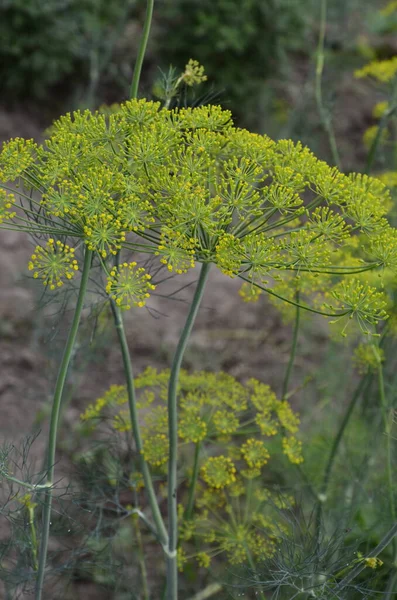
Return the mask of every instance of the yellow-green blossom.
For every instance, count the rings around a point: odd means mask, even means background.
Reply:
[[[376,60],[372,61],[360,69],[356,70],[354,74],[356,78],[372,77],[382,83],[388,83],[393,79],[397,72],[397,57],[392,57],[394,58],[383,60]]]
[[[106,290],[110,297],[117,305],[126,310],[130,309],[132,305],[143,307],[150,296],[150,291],[154,290],[155,286],[150,283],[151,277],[144,268],[138,267],[136,262],[124,263],[117,267],[113,267],[109,275]]]
[[[235,472],[236,474],[236,468],[233,462],[230,458],[223,456],[219,456],[217,457],[210,457],[204,464],[201,469],[201,473],[203,478],[208,485],[213,488],[220,489],[232,484],[236,479]]]
[[[74,249],[63,243],[58,240],[55,243],[54,239],[50,238],[45,247],[37,246],[28,265],[29,270],[33,271],[33,277],[42,279],[44,285],[53,290],[63,285],[65,280],[69,280],[73,278],[78,268],[78,264],[74,254]]]

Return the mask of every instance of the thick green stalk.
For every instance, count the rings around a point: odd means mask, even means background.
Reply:
[[[210,263],[203,263],[190,309],[177,346],[171,369],[168,392],[168,409],[169,443],[168,484],[168,533],[169,541],[167,561],[167,600],[177,600],[178,594],[177,583],[178,579],[177,562],[178,525],[177,514],[177,452],[178,436],[177,413],[177,389],[181,365],[184,354],[198,311],[205,287],[210,267]]]
[[[135,65],[133,75],[132,81],[130,89],[130,98],[136,98],[138,94],[139,83],[140,79],[143,62],[146,51],[149,36],[153,14],[154,0],[148,0],[147,2],[145,18],[142,35],[139,46],[138,50],[138,54]]]
[[[326,17],[327,4],[326,0],[321,0],[320,32],[317,52],[316,69],[315,90],[315,94],[318,110],[325,133],[327,134],[334,164],[341,170],[341,163],[337,146],[334,132],[329,115],[324,107],[322,93],[322,79],[324,64],[324,45],[325,39]]]
[[[143,448],[143,444],[138,419],[138,412],[137,408],[133,373],[131,363],[131,359],[125,332],[124,325],[120,309],[113,301],[111,305],[122,356],[127,387],[128,403],[133,434],[137,452],[140,462],[140,466],[144,480],[145,488],[159,540],[165,550],[168,548],[168,535],[161,514],[154,489],[150,472],[148,465],[142,454]]]
[[[292,345],[288,364],[283,383],[282,394],[282,399],[285,399],[287,394],[291,375],[296,356],[298,336],[299,332],[300,320],[300,305],[299,307],[300,295],[298,290],[295,297],[296,305],[294,327]]]
[[[52,500],[52,490],[54,479],[55,458],[59,418],[63,391],[76,340],[81,316],[84,304],[84,300],[87,289],[92,257],[92,252],[86,248],[81,282],[73,319],[62,358],[56,383],[52,407],[47,456],[47,473],[46,486],[43,509],[43,519],[40,552],[35,593],[35,600],[41,600],[47,555],[51,514]]]

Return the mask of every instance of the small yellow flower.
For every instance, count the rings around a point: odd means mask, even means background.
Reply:
[[[241,452],[249,467],[252,468],[259,469],[267,463],[270,455],[265,445],[262,441],[251,438],[246,441],[241,448]]]
[[[389,108],[389,103],[386,101],[381,101],[383,102],[378,102],[373,108],[373,109],[372,113],[374,118],[380,119],[383,115]]]
[[[180,420],[179,431],[179,436],[187,442],[197,443],[205,439],[207,432],[207,426],[205,422],[199,416],[195,414],[188,413]]]
[[[137,268],[137,262],[124,263],[118,267],[114,267],[111,271],[107,283],[106,290],[112,300],[123,309],[129,310],[132,305],[143,307],[150,296],[150,291],[154,290],[155,286],[150,283],[151,277],[143,268]]]
[[[199,552],[196,557],[199,566],[205,568],[209,568],[209,567],[211,563],[211,558],[209,554],[205,552]]]
[[[374,569],[383,565],[383,561],[381,559],[373,557],[366,557],[368,558],[364,558],[363,560],[369,568]]]
[[[63,285],[65,279],[68,280],[72,279],[78,269],[78,263],[74,256],[74,249],[59,241],[55,242],[51,237],[45,247],[37,246],[28,265],[29,270],[33,271],[33,277],[42,279],[44,285],[53,290]]]
[[[7,220],[8,221],[14,218],[17,212],[9,210],[15,205],[15,198],[14,194],[7,193],[4,189],[0,188],[0,224]]]
[[[292,464],[301,464],[304,460],[302,454],[302,443],[294,437],[284,437],[282,441],[283,452],[288,458]]]
[[[181,78],[188,86],[192,86],[198,84],[207,80],[207,76],[204,73],[204,67],[200,65],[197,60],[190,59],[185,67],[185,70],[181,77]]]
[[[233,462],[230,458],[221,455],[217,457],[210,457],[204,464],[201,469],[202,476],[208,485],[214,488],[219,489],[223,488],[232,484],[236,479],[235,472],[236,474],[236,468]]]
[[[376,60],[372,61],[360,69],[355,71],[354,76],[357,78],[372,77],[376,79],[382,83],[388,83],[393,79],[397,72],[397,56],[393,57],[393,58],[385,60]]]
[[[167,463],[168,459],[169,442],[167,436],[164,434],[157,434],[149,437],[144,440],[142,453],[146,461],[150,464],[154,466],[159,467]]]
[[[213,420],[217,433],[222,435],[235,433],[239,426],[239,421],[234,412],[225,410],[219,410],[214,413]]]

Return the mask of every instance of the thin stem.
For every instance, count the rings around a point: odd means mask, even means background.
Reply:
[[[31,542],[33,567],[36,572],[38,569],[38,547],[36,530],[34,516],[34,507],[28,507],[29,518],[29,522],[31,533]]]
[[[381,403],[382,416],[383,420],[386,438],[386,442],[387,480],[388,484],[389,506],[391,521],[396,522],[396,511],[394,498],[393,483],[392,457],[391,436],[391,416],[388,412],[388,406],[385,391],[383,372],[383,367],[380,357],[378,360],[378,380],[379,392]],[[397,544],[395,539],[393,539],[393,561],[395,566],[397,566]]]
[[[305,305],[299,304],[280,295],[270,289],[252,281],[241,274],[238,274],[239,278],[264,291],[271,295],[280,299],[289,304],[296,306],[305,310],[311,312],[325,316],[332,317],[342,317],[347,315],[351,311],[346,311],[339,313],[328,313],[316,310]]]
[[[62,397],[69,366],[73,353],[88,284],[92,257],[92,251],[86,249],[85,253],[83,269],[77,301],[73,318],[60,366],[55,389],[52,407],[47,456],[47,477],[45,495],[43,509],[43,517],[41,543],[38,569],[35,593],[35,600],[41,600],[47,555],[51,514],[52,500],[52,494],[54,478],[55,460],[58,426]]]
[[[192,516],[194,505],[195,498],[195,494],[199,472],[199,460],[201,445],[199,441],[195,446],[194,461],[193,468],[193,472],[191,478],[189,489],[188,504],[185,513],[185,518],[189,520]]]
[[[177,516],[177,452],[178,436],[177,413],[177,389],[181,365],[184,354],[198,311],[205,287],[211,263],[203,263],[190,309],[176,349],[171,369],[168,392],[168,410],[169,444],[168,483],[168,516],[169,524],[168,529],[169,541],[167,565],[167,600],[177,600],[178,595],[177,584],[178,577],[177,566],[178,521]]]
[[[211,597],[213,596],[222,590],[222,586],[218,583],[211,583],[203,590],[199,592],[189,599],[190,600],[206,600]]]
[[[320,539],[320,533],[322,513],[322,504],[326,501],[329,484],[333,467],[345,432],[358,401],[364,390],[371,382],[371,375],[367,374],[364,378],[362,378],[353,395],[339,428],[336,436],[334,440],[325,470],[319,493],[317,497],[317,503],[315,515],[316,538],[318,544]]]
[[[382,136],[383,132],[387,126],[389,120],[397,110],[397,76],[394,80],[389,108],[385,111],[380,120],[376,135],[370,147],[366,162],[365,173],[369,174],[371,171]]]
[[[331,122],[330,116],[326,110],[323,103],[322,88],[322,78],[324,66],[324,47],[326,22],[327,0],[321,0],[320,32],[317,52],[316,67],[315,90],[316,103],[324,130],[328,137],[328,139],[334,164],[341,170],[341,163],[335,137],[334,131]]]
[[[320,493],[324,496],[326,496],[333,466],[344,434],[356,405],[364,390],[371,382],[371,375],[366,375],[360,382],[355,391],[342,421],[334,441],[324,474],[322,485]]]
[[[112,301],[111,306],[121,351],[126,379],[128,402],[133,435],[135,440],[136,450],[139,457],[141,469],[145,485],[145,489],[155,524],[158,538],[164,549],[167,547],[168,539],[167,533],[157,500],[149,468],[147,463],[143,456],[143,444],[138,419],[138,412],[137,408],[133,373],[131,363],[131,359],[120,308]]]
[[[354,579],[365,569],[367,565],[365,560],[363,560],[354,567],[347,576],[342,579],[335,587],[332,591],[333,595],[337,598],[336,593],[340,591]],[[376,558],[389,544],[393,540],[397,534],[397,523],[394,523],[392,527],[376,547],[369,553],[367,558]]]
[[[33,485],[35,484],[30,484],[12,476],[7,473],[1,473],[1,476],[8,480],[9,481],[13,482],[23,487],[32,491],[41,491],[50,487],[53,484],[41,484]]]
[[[138,546],[138,560],[141,573],[141,579],[143,600],[149,600],[150,595],[148,585],[148,577],[145,560],[145,556],[143,543],[142,536],[140,528],[139,518],[137,515],[136,518],[133,517],[135,533]]]
[[[153,13],[154,0],[148,0],[147,2],[145,18],[142,35],[139,46],[138,53],[134,69],[133,76],[130,89],[130,98],[136,98],[138,94],[139,83],[140,79],[143,62],[146,51],[149,36]]]
[[[296,307],[294,327],[292,345],[288,364],[283,383],[282,394],[282,399],[285,399],[287,394],[293,367],[295,361],[297,348],[298,335],[299,331],[300,319],[300,308],[299,303],[300,295],[298,290],[296,293]]]

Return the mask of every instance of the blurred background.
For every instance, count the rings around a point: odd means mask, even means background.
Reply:
[[[140,97],[161,98],[162,83],[172,65],[180,73],[191,57],[204,66],[208,79],[197,88],[196,95],[178,100],[194,104],[211,101],[231,110],[237,125],[272,137],[299,140],[332,165],[333,158],[316,101],[316,64],[320,25],[320,2],[316,0],[158,0],[155,5],[154,19],[140,86]],[[145,0],[0,0],[0,142],[16,136],[42,140],[46,129],[57,116],[76,109],[93,109],[127,99],[146,7]],[[45,430],[53,385],[67,329],[62,306],[49,308],[40,288],[28,275],[27,264],[34,243],[18,232],[0,230],[0,437],[5,440],[19,440],[31,431]],[[333,125],[343,171],[362,171],[368,150],[363,140],[364,132],[374,124],[373,105],[381,98],[377,89],[352,74],[372,58],[388,58],[397,54],[396,30],[378,12],[385,3],[378,0],[328,0],[322,84],[324,113]],[[192,369],[224,370],[243,380],[252,375],[270,384],[278,393],[290,353],[292,324],[263,296],[256,305],[244,305],[238,294],[239,283],[214,272],[186,357],[185,366]],[[74,359],[60,448],[62,459],[57,475],[69,480],[73,462],[72,431],[81,411],[112,383],[123,383],[120,357],[103,318],[93,314],[84,326],[91,343],[81,341]],[[166,296],[187,280],[173,279],[142,313],[133,309],[127,317],[129,340],[138,372],[149,364],[159,368],[169,366],[179,331],[181,314],[187,310],[190,294],[189,288],[172,298]],[[328,343],[328,326],[324,320],[304,317],[292,386],[300,386],[309,376],[312,382],[292,399],[306,420],[322,419],[322,410],[310,412],[321,389],[322,399],[333,398],[341,383],[331,375],[342,367],[350,349]],[[77,598],[114,598],[89,580],[76,584],[72,591]],[[37,437],[31,454],[38,459],[43,452],[45,435]],[[349,392],[354,384],[354,379],[345,383]],[[192,283],[197,275],[194,271],[189,276]]]

